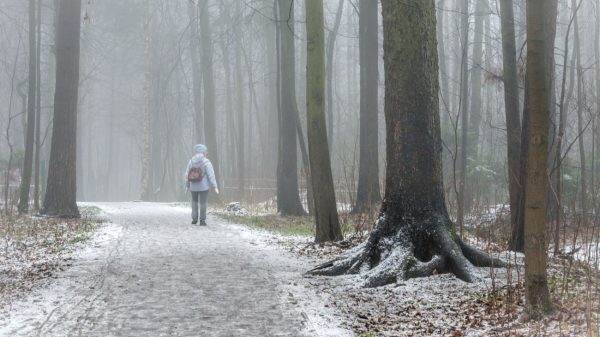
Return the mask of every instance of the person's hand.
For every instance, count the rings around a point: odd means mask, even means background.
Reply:
[[[215,188],[215,193],[217,194],[221,193],[220,192],[218,188]]]

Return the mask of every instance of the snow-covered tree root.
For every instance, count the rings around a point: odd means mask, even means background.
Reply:
[[[413,218],[406,218],[394,221],[383,216],[377,221],[374,231],[367,241],[352,249],[340,258],[318,266],[307,273],[311,274],[331,276],[346,274],[363,274],[365,280],[362,285],[366,287],[375,287],[396,282],[402,279],[425,277],[442,273],[452,273],[466,282],[472,282],[476,280],[474,267],[504,267],[505,263],[471,247],[465,243],[455,234],[454,226],[446,216],[431,216],[419,219]]]

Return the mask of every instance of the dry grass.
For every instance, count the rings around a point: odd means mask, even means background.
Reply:
[[[0,218],[0,308],[31,290],[38,281],[52,277],[56,271],[61,270],[69,266],[69,254],[83,242],[87,241],[92,233],[102,221],[98,216],[99,209],[93,208],[82,208],[82,218],[72,220],[27,216],[7,216]]]

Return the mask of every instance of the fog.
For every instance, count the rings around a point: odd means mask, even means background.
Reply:
[[[206,143],[215,166],[223,200],[244,200],[254,203],[268,200],[276,195],[280,137],[279,90],[280,29],[293,29],[295,98],[303,138],[306,143],[306,34],[304,1],[294,1],[294,19],[280,21],[273,1],[91,0],[83,2],[77,128],[77,199],[83,201],[118,201],[131,200],[166,201],[187,200],[183,174],[195,144]],[[444,177],[449,209],[454,212],[462,179],[471,198],[470,207],[503,203],[507,200],[506,128],[502,76],[502,51],[498,2],[490,0],[482,10],[472,3],[468,10],[469,44],[464,49],[461,35],[462,1],[437,1],[440,66],[440,113],[444,146]],[[359,171],[361,85],[358,1],[328,0],[324,2],[326,50],[331,88],[327,93],[327,128],[337,202],[351,205],[355,202]],[[596,91],[594,41],[596,20],[592,2],[582,1],[578,22],[582,87],[577,91],[576,69],[563,66],[566,31],[570,28],[569,63],[574,65],[571,2],[560,0],[555,51],[554,114],[564,90],[565,128],[563,145],[566,198],[576,199],[580,164],[579,147],[584,146],[590,157],[597,150],[595,132]],[[8,181],[9,199],[15,202],[25,149],[28,70],[28,1],[4,0],[0,4],[0,156],[3,187]],[[55,62],[56,1],[42,0],[40,67],[40,185],[43,193],[50,149],[56,71]],[[385,167],[385,122],[383,114],[384,82],[382,25],[379,17],[378,47],[365,57],[378,58],[378,102],[374,108],[378,121],[378,179],[382,187]],[[515,1],[515,20],[522,103],[525,26],[523,1]],[[461,178],[462,116],[469,113],[469,150],[466,160],[466,177]],[[304,174],[301,143],[296,145],[300,195],[306,199],[306,178]],[[578,130],[577,104],[583,109],[583,130]],[[586,164],[588,175],[598,168],[593,159]],[[466,85],[461,84],[465,67],[468,75]],[[568,77],[562,87],[563,74]],[[460,92],[466,86],[466,96]]]

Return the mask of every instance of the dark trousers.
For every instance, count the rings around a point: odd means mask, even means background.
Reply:
[[[205,191],[197,192],[192,191],[192,220],[197,221],[198,219],[198,204],[200,204],[200,216],[199,220],[206,220],[207,204],[209,190]]]

